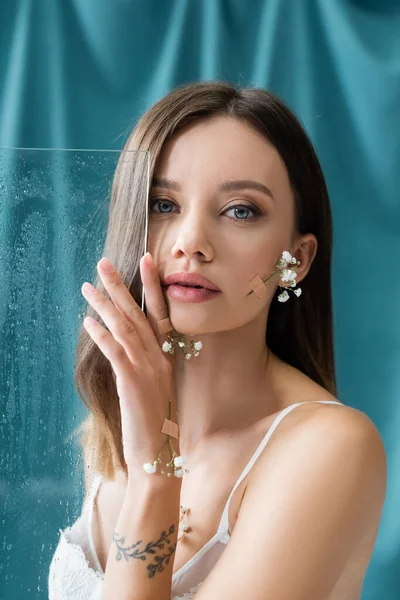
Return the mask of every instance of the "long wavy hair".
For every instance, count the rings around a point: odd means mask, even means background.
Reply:
[[[249,87],[243,88],[219,81],[205,81],[180,86],[157,102],[140,118],[128,139],[119,159],[112,186],[108,227],[103,254],[111,260],[136,302],[141,305],[141,284],[139,270],[139,261],[144,252],[147,202],[146,177],[151,183],[157,162],[165,142],[186,124],[225,115],[251,124],[276,148],[286,167],[294,197],[295,209],[295,235],[314,233],[318,242],[318,250],[302,286],[302,296],[297,302],[279,303],[276,294],[271,304],[266,334],[266,344],[279,358],[296,368],[326,389],[331,394],[336,395],[336,383],[333,342],[333,323],[331,289],[332,223],[328,192],[322,171],[311,141],[296,116],[278,97],[263,89]],[[92,467],[107,479],[113,479],[117,470],[127,471],[123,454],[120,410],[114,375],[109,363],[82,325],[79,334],[76,356],[75,385],[78,393],[89,410],[89,414],[78,429],[81,444]],[[127,159],[131,150],[148,152],[150,157],[147,171],[143,160],[132,161]],[[102,322],[92,307],[88,304],[86,314]],[[94,286],[108,295],[98,274]]]

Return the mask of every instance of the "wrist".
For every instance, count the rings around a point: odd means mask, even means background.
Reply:
[[[175,490],[180,492],[182,484],[182,478],[179,478],[172,475],[168,477],[159,473],[149,474],[144,471],[141,473],[136,471],[131,473],[128,469],[127,485],[126,490],[128,494],[149,493],[162,493],[169,490],[171,493]]]

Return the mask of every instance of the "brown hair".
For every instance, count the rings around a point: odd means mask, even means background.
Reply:
[[[225,82],[207,81],[182,86],[174,90],[155,104],[141,117],[126,143],[117,166],[112,189],[107,236],[103,252],[112,262],[137,303],[141,304],[141,285],[139,273],[139,262],[145,247],[145,219],[147,207],[146,176],[152,181],[158,158],[165,142],[187,123],[222,115],[239,119],[251,124],[276,148],[286,166],[293,191],[295,206],[295,231],[297,235],[313,233],[319,242],[317,252],[307,276],[302,285],[303,294],[297,302],[278,303],[276,295],[271,304],[266,335],[268,346],[279,358],[300,370],[332,394],[336,396],[331,288],[332,225],[329,199],[323,174],[313,146],[301,124],[287,106],[273,94],[258,88],[241,88]],[[112,367],[82,325],[79,335],[76,358],[75,384],[80,396],[90,410],[90,414],[79,429],[82,433],[81,442],[95,470],[100,472],[108,479],[113,479],[116,470],[127,471],[123,455],[119,402]],[[130,150],[148,151],[150,155],[148,173],[143,156],[134,163],[126,159]],[[98,275],[95,285],[102,293],[106,292]],[[87,314],[99,320],[97,313],[88,305]]]

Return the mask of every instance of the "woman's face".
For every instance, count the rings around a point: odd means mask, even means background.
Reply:
[[[294,202],[286,168],[274,147],[259,133],[249,125],[233,118],[221,116],[187,126],[166,143],[160,156],[150,191],[149,240],[148,247],[154,258],[162,280],[174,273],[187,271],[199,273],[214,283],[221,292],[207,302],[183,302],[164,293],[169,306],[170,318],[175,330],[185,334],[210,333],[238,328],[261,316],[266,316],[279,279],[278,273],[267,284],[268,291],[261,300],[255,294],[247,295],[251,289],[249,283],[257,273],[263,280],[271,274],[284,249],[290,251],[294,219]],[[238,181],[257,183],[260,189],[253,189]],[[237,185],[236,189],[221,188],[227,182]]]

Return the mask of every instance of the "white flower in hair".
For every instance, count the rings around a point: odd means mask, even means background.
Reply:
[[[289,295],[287,291],[286,290],[279,294],[278,297],[278,301],[281,302],[285,302],[289,299]]]

